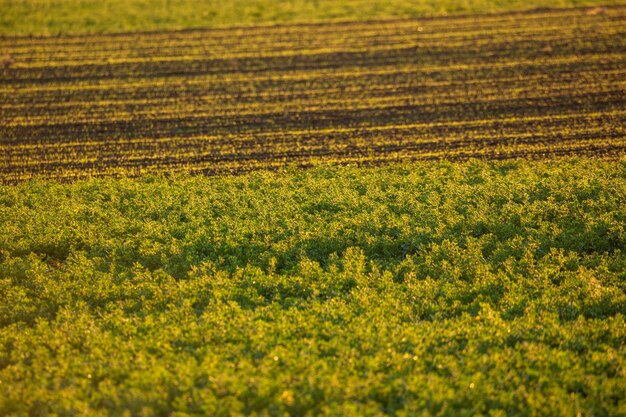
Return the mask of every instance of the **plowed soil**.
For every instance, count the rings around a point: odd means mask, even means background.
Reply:
[[[309,166],[325,163],[368,164],[420,159],[514,158],[548,158],[561,155],[591,155],[615,159],[626,152],[626,7],[554,10],[466,17],[323,24],[58,37],[0,37],[0,49],[5,54],[0,67],[0,182],[13,183],[35,177],[69,179],[88,176],[135,175],[152,172],[236,173],[256,169],[272,169],[287,165]]]

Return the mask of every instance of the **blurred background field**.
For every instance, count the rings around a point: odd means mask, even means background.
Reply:
[[[481,0],[306,0],[236,0],[230,1],[202,0],[0,0],[0,35],[51,35],[65,33],[93,33],[184,29],[188,28],[295,22],[306,22],[438,16],[458,14],[490,13],[541,8],[626,4],[623,0],[614,1],[600,0],[501,0],[497,1]]]

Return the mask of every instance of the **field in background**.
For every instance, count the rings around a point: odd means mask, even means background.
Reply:
[[[277,168],[287,165],[310,166],[325,163],[375,164],[417,159],[532,158],[572,155],[619,157],[626,148],[626,8],[614,7],[600,12],[580,9],[436,19],[290,26],[119,35],[40,38],[6,38],[0,44],[14,62],[0,70],[3,116],[0,143],[0,181],[15,182],[35,177],[71,179],[84,176],[136,175],[154,172],[236,173],[261,168]]]
[[[626,163],[563,159],[557,162],[426,163],[374,168],[324,168],[276,173],[256,172],[240,176],[121,179],[98,179],[68,184],[38,181],[0,189],[0,415],[291,416],[540,415],[618,416],[626,408]]]
[[[622,5],[626,4],[623,0],[501,0],[497,2],[486,0],[310,0],[104,0],[0,0],[0,35],[55,35],[61,33],[100,33],[157,30],[167,30],[266,23],[306,22],[336,20],[355,20],[435,16],[470,13],[492,13],[505,11],[552,7],[590,6],[604,4]]]

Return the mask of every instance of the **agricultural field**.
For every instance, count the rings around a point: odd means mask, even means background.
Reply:
[[[179,0],[0,0],[0,416],[225,416],[590,416],[626,416],[626,3],[566,0],[537,2],[472,0],[289,0]]]
[[[566,155],[594,155],[613,158],[624,154],[626,146],[626,7],[607,7],[599,9],[570,9],[464,17],[183,31],[58,37],[8,37],[0,40],[0,46],[10,59],[0,71],[2,130],[0,141],[0,180],[11,183],[37,178],[73,179],[86,176],[138,175],[157,172],[236,173],[262,168],[274,169],[291,164],[303,167],[327,163],[375,164],[420,159],[543,157]]]
[[[476,416],[621,416],[626,410],[626,163],[585,159],[554,161],[420,162],[382,167],[325,167],[276,173],[260,171],[240,176],[102,179],[64,183],[33,181],[0,189],[0,415],[121,416]]]
[[[406,18],[466,14],[492,13],[550,7],[601,6],[607,3],[626,5],[624,0],[415,0],[196,0],[0,0],[0,35],[46,35],[124,32],[186,29],[202,27],[222,27],[263,24],[320,22],[325,21],[358,21],[376,19]]]

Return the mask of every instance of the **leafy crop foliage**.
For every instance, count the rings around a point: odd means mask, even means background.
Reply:
[[[536,158],[558,155],[593,155],[616,158],[626,151],[626,7],[614,7],[597,14],[575,9],[527,13],[368,23],[302,25],[101,36],[36,38],[24,37],[0,39],[0,45],[12,58],[14,63],[0,70],[0,182],[19,182],[34,177],[73,179],[84,176],[137,175],[156,172],[232,173],[265,168],[276,169],[292,163],[303,166],[338,163],[376,164],[417,159]]]
[[[623,415],[626,411],[626,163],[568,159],[554,162],[426,162],[375,168],[334,167],[302,171],[258,172],[232,177],[148,177],[140,179],[95,179],[67,184],[38,181],[0,188],[0,415],[266,415],[368,415]]]
[[[589,6],[607,4],[624,4],[623,0],[443,0],[436,1],[418,0],[232,0],[226,1],[208,0],[25,0],[0,0],[0,34],[6,35],[21,34],[51,35],[62,33],[122,32],[144,30],[165,30],[264,23],[299,22],[338,20],[359,20],[381,18],[434,16],[464,13],[488,13],[544,7]]]

